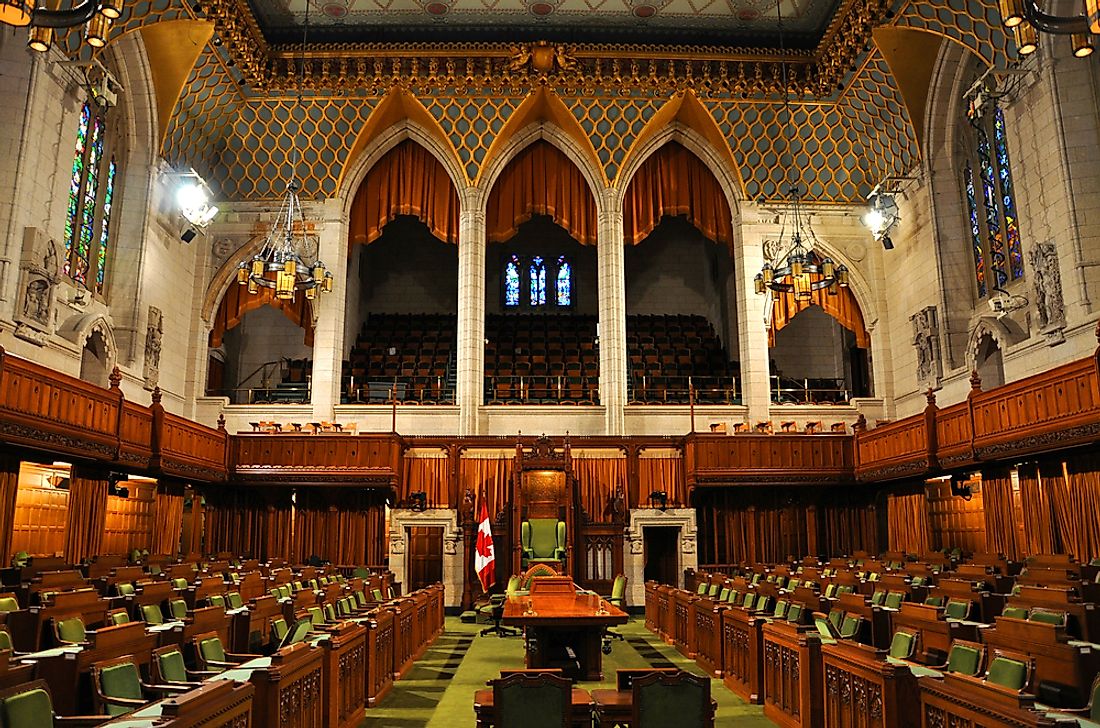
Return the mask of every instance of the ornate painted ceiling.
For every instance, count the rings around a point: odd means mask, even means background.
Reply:
[[[684,124],[712,144],[737,172],[745,199],[773,199],[783,195],[784,169],[793,163],[812,203],[860,204],[876,182],[909,172],[920,159],[924,108],[933,66],[942,41],[958,42],[989,64],[1008,65],[1015,51],[1001,28],[995,0],[846,0],[813,50],[789,51],[785,58],[795,96],[791,103],[794,139],[788,139],[779,53],[769,49],[557,43],[340,43],[293,46],[272,45],[241,0],[208,0],[199,11],[179,0],[144,0],[130,4],[111,33],[140,32],[149,57],[160,115],[161,153],[174,165],[193,166],[228,200],[274,199],[283,193],[292,144],[304,149],[298,170],[306,198],[334,196],[348,167],[369,141],[401,118],[408,118],[438,137],[474,185],[503,141],[529,124],[542,121],[555,124],[576,140],[611,185],[625,185],[618,173],[643,142],[671,122]]]
[[[782,0],[777,8],[777,0],[248,0],[248,6],[266,38],[272,42],[301,42],[308,21],[308,38],[320,42],[405,42],[446,41],[515,42],[519,41],[645,43],[726,46],[777,45],[781,13],[784,47],[812,48],[819,42],[842,0]]]

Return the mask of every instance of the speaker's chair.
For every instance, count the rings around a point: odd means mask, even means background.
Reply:
[[[524,521],[521,525],[521,542],[523,558],[522,566],[525,570],[530,564],[555,562],[559,563],[565,558],[567,538],[566,525],[564,521],[554,519],[537,518]]]

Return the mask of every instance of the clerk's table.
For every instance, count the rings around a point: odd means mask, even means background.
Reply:
[[[569,577],[534,577],[529,594],[509,597],[504,607],[503,620],[505,624],[524,628],[526,632],[526,667],[531,668],[562,668],[566,675],[578,680],[597,681],[602,679],[602,663],[601,644],[604,631],[607,627],[626,623],[629,615],[592,592],[580,592]]]

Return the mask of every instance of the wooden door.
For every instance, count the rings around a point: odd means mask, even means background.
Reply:
[[[645,526],[643,530],[644,554],[644,581],[654,580],[661,584],[680,585],[680,576],[678,572],[678,546],[680,526]]]
[[[426,586],[442,581],[443,543],[443,527],[413,527],[406,527],[406,550],[407,586],[404,586],[404,593],[408,593]]]

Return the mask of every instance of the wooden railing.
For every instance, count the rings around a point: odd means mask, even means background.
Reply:
[[[937,406],[934,394],[929,392],[928,405],[922,413],[869,430],[858,428],[855,437],[856,475],[859,480],[874,482],[927,475],[937,471],[1035,454],[1088,444],[1100,440],[1100,358],[1100,353],[988,391],[982,391],[977,377],[972,378],[972,389],[964,402],[942,409]]]
[[[697,434],[688,436],[684,450],[686,479],[689,487],[746,483],[775,482],[825,484],[832,482],[850,482],[853,478],[854,459],[851,436],[826,434],[735,434]]]
[[[343,482],[353,481],[358,485],[396,486],[400,472],[402,445],[399,437],[391,434],[367,435],[337,435],[289,433],[285,434],[238,434],[233,437],[230,449],[232,470],[239,479],[248,482]]]
[[[95,460],[106,466],[117,465],[154,474],[164,473],[201,481],[221,481],[226,479],[225,454],[227,437],[224,430],[207,427],[163,411],[160,389],[154,389],[152,406],[146,407],[126,400],[120,388],[121,375],[117,367],[112,374],[110,388],[105,389],[18,357],[7,354],[0,347],[0,439],[5,443],[30,447],[59,455],[72,455]]]

